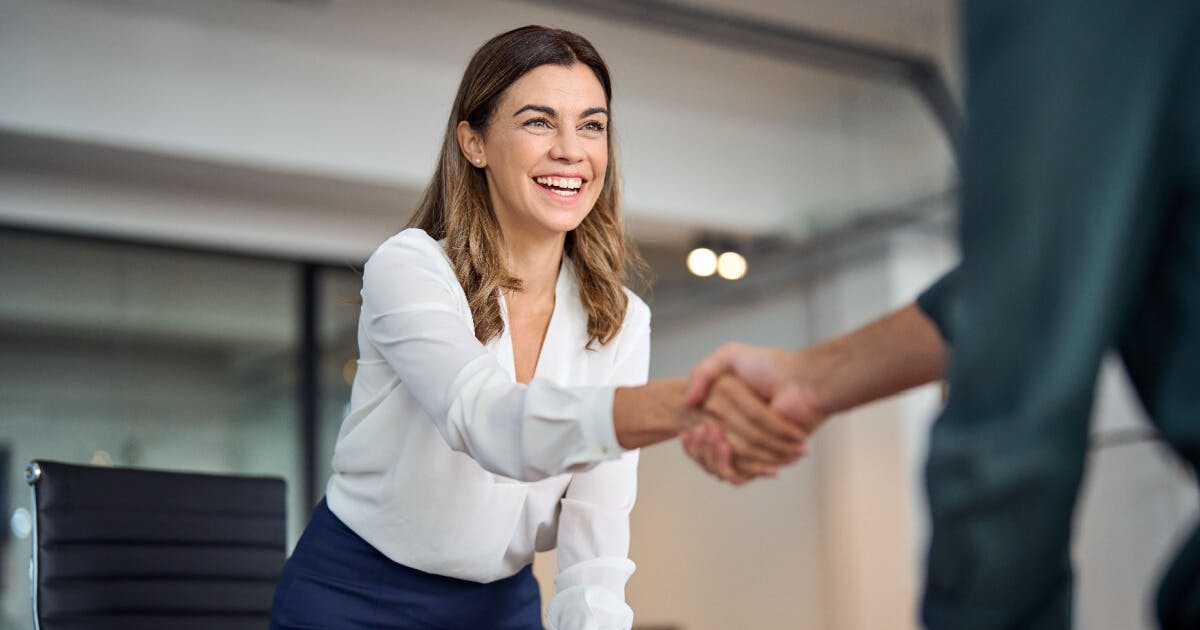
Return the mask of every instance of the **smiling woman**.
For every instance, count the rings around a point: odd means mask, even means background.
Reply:
[[[318,506],[279,583],[271,627],[542,628],[540,593],[530,567],[535,552],[558,548],[558,592],[547,611],[550,628],[630,628],[633,614],[624,601],[624,584],[635,568],[628,558],[629,513],[635,499],[637,452],[623,450],[615,438],[612,412],[615,387],[644,383],[649,365],[649,310],[622,282],[631,256],[621,223],[616,159],[610,148],[610,82],[606,65],[588,41],[572,32],[529,26],[499,35],[480,47],[468,65],[449,118],[438,165],[411,227],[385,242],[365,265],[358,362],[350,408],[337,440],[326,500]]]
[[[637,448],[668,439],[699,423],[721,423],[731,444],[768,472],[802,453],[804,432],[785,421],[736,378],[721,379],[696,409],[685,404],[682,378],[647,383],[650,309],[623,285],[629,253],[621,219],[616,159],[611,149],[610,84],[606,66],[589,42],[575,33],[532,25],[499,35],[483,45],[469,63],[448,120],[439,162],[411,227],[381,244],[365,265],[358,331],[359,358],[349,408],[336,441],[325,501],[320,503],[279,580],[272,617],[273,628],[542,628],[539,588],[530,568],[536,552],[557,548],[557,591],[545,613],[552,630],[629,630],[634,619],[623,590],[635,567],[629,559],[629,516],[636,493]]]
[[[648,382],[650,309],[622,283],[630,255],[620,217],[617,164],[610,143],[610,81],[605,64],[588,41],[570,32],[530,25],[498,36],[481,46],[468,65],[449,118],[438,165],[411,227],[381,244],[365,265],[358,331],[359,358],[349,408],[337,438],[326,494],[288,561],[275,594],[272,628],[542,628],[540,593],[530,568],[536,552],[557,549],[557,591],[545,613],[552,630],[629,630],[634,618],[623,591],[635,565],[629,560],[629,516],[636,494],[638,447],[669,439],[701,422],[717,424],[760,465],[773,469],[802,453],[804,436],[735,378],[720,380],[697,409],[684,404],[682,379]]]

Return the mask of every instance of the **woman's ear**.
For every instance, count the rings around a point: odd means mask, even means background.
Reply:
[[[457,140],[461,152],[470,164],[476,167],[481,168],[485,167],[487,162],[482,135],[470,126],[467,121],[460,121],[456,129]]]

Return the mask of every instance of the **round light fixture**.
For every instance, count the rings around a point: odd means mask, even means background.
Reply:
[[[732,251],[728,251],[721,254],[717,260],[716,264],[717,272],[722,278],[729,280],[736,280],[744,277],[747,271],[747,261],[741,254]]]
[[[710,276],[718,269],[718,258],[716,254],[713,250],[703,247],[699,247],[692,250],[688,255],[686,261],[687,267],[690,272],[696,276],[705,277]]]

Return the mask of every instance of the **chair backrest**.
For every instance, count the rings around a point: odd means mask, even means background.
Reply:
[[[78,465],[36,460],[28,465],[26,479],[32,490],[35,517],[31,569],[35,626],[41,630],[112,629],[133,630],[266,629],[275,585],[286,555],[286,525],[285,482],[278,478],[199,474]]]

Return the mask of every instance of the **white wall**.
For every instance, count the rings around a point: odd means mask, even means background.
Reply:
[[[632,556],[641,568],[630,584],[630,601],[643,623],[675,623],[690,630],[729,628],[825,628],[826,610],[822,571],[821,518],[815,506],[820,494],[818,469],[810,461],[782,472],[778,479],[758,482],[741,489],[715,483],[686,458],[677,444],[669,443],[644,450],[640,473],[640,495],[633,519],[634,534]],[[729,306],[671,321],[653,322],[651,378],[676,377],[685,374],[694,362],[726,340],[795,348],[807,340],[806,292],[802,288],[782,287],[780,292],[753,303]]]
[[[1105,363],[1097,389],[1096,407],[1093,417],[1093,439],[1106,446],[1093,448],[1077,514],[1077,533],[1073,553],[1079,577],[1076,628],[1084,630],[1152,630],[1158,627],[1153,620],[1153,602],[1161,576],[1185,535],[1196,525],[1200,502],[1195,480],[1184,464],[1160,442],[1142,440],[1131,442],[1105,442],[1105,438],[1146,431],[1150,426],[1118,361],[1112,356]]]

